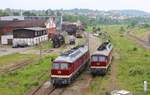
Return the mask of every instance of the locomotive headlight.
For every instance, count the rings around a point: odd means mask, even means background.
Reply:
[[[100,63],[96,63],[96,65],[100,65]]]

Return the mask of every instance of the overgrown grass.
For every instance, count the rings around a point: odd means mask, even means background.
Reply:
[[[148,40],[148,36],[150,33],[150,27],[147,28],[139,27],[136,26],[134,27],[130,29],[129,29],[134,35],[141,38],[141,39]]]
[[[37,57],[36,55],[32,54],[26,54],[14,53],[16,54],[5,55],[0,57],[0,63],[1,67],[3,67],[7,65],[12,64],[18,63],[24,61],[33,59]]]
[[[149,86],[150,78],[150,50],[147,50],[140,47],[137,44],[130,40],[125,36],[120,36],[123,34],[120,30],[120,27],[123,25],[111,25],[109,26],[103,26],[103,31],[105,31],[109,32],[111,36],[111,40],[113,44],[115,49],[119,55],[120,58],[115,61],[114,64],[118,64],[117,76],[116,79],[117,79],[118,89],[123,89],[131,91],[135,95],[142,95],[144,94],[143,89],[143,81],[147,79],[148,83]],[[101,78],[103,77],[100,77],[95,79],[92,82],[90,88],[91,88],[89,92],[95,95],[99,95],[107,85],[106,84],[108,83],[109,79],[106,78],[108,77]],[[148,86],[148,93],[145,95],[150,95],[150,87]]]
[[[39,50],[41,49],[42,50],[47,50],[52,48],[52,41],[44,41],[46,42],[41,42],[43,43],[39,44],[32,49]]]
[[[42,82],[49,79],[51,64],[51,58],[54,58],[58,55],[47,55],[39,62],[38,62],[28,65],[23,68],[16,70],[16,71],[1,75],[0,76],[0,95],[22,95],[31,89],[32,87],[37,86]]]
[[[92,32],[93,31],[93,27],[89,26],[88,26],[85,31],[88,32]]]
[[[121,60],[120,58],[118,65],[119,64],[118,74],[119,86],[123,89],[128,89],[132,92],[137,94],[139,93],[143,93],[143,81],[146,80],[149,82],[150,82],[150,73],[149,68],[150,70],[150,65],[149,65],[150,60],[149,55],[150,57],[150,51],[145,49],[141,48],[133,42],[129,40],[125,37],[120,37],[118,32],[114,32],[116,33],[111,33],[113,41],[114,44],[115,42],[115,49],[116,47],[119,52],[118,52],[120,55]]]

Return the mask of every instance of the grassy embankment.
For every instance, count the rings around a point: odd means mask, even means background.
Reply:
[[[43,43],[39,44],[32,49],[39,50],[47,50],[52,48],[52,41],[44,41],[46,42],[41,42]]]
[[[134,35],[144,40],[148,40],[148,36],[150,33],[150,27],[145,28],[141,27],[138,27],[136,26],[131,29],[130,30]]]
[[[12,65],[23,62],[28,60],[32,60],[37,57],[37,55],[31,54],[26,54],[14,53],[16,54],[5,55],[0,57],[0,63],[1,67],[0,68],[5,68],[5,66]]]
[[[36,62],[28,65],[23,68],[21,68],[15,71],[9,73],[3,74],[0,75],[0,95],[22,95],[30,90],[32,89],[30,88],[37,86],[42,83],[42,82],[47,80],[49,79],[51,64],[51,58],[55,58],[57,56],[55,55],[48,55],[44,56],[40,62]]]
[[[118,53],[119,58],[114,60],[113,64],[117,64],[118,68],[116,72],[117,74],[116,78],[117,82],[117,88],[119,89],[123,89],[131,91],[135,95],[143,95],[143,81],[146,80],[147,80],[149,84],[150,80],[150,50],[147,50],[140,47],[132,41],[128,39],[127,38],[126,36],[122,36],[123,34],[120,30],[120,26],[114,25],[110,25],[112,26],[103,26],[103,30],[109,32],[112,38],[111,39],[111,40],[114,45],[114,51]],[[89,91],[89,93],[96,95],[98,95],[108,89],[106,89],[109,84],[110,76],[108,75],[104,77],[96,77],[92,82]],[[147,95],[150,95],[150,92],[148,91]],[[150,87],[148,87],[148,90],[150,90]]]

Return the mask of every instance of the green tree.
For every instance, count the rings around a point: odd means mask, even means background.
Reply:
[[[8,16],[10,15],[6,12],[2,10],[0,10],[0,16]]]
[[[120,30],[120,32],[125,32],[124,26],[123,28],[121,25]]]
[[[99,27],[98,26],[97,31],[101,31],[101,28]]]
[[[54,16],[55,14],[53,10],[49,9],[45,11],[45,14],[48,16]]]
[[[96,27],[93,27],[92,31],[95,33],[96,33]]]
[[[77,16],[71,15],[65,15],[67,14],[63,15],[63,21],[76,22],[77,20]]]
[[[150,26],[149,24],[144,24],[143,27],[145,28],[149,28]]]
[[[36,14],[29,11],[26,11],[22,14],[25,16],[36,16]]]
[[[18,12],[13,12],[14,17],[15,16],[19,16],[21,14]]]
[[[132,21],[130,26],[132,27],[136,27],[134,26],[139,22],[135,20],[133,21]]]

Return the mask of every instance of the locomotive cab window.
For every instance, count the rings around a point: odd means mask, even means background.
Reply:
[[[68,69],[68,67],[69,67],[67,63],[54,63],[53,65],[53,69],[60,69],[65,70],[63,69]]]
[[[98,56],[92,56],[92,59],[90,60],[94,61],[98,61]]]
[[[101,62],[106,61],[106,56],[99,56],[99,61]]]
[[[97,61],[102,62],[107,60],[106,56],[100,55],[96,55],[98,56],[92,56],[92,59],[91,60],[96,62]]]
[[[61,66],[57,63],[54,63],[53,65],[53,69],[59,69],[60,67]]]
[[[65,70],[63,69],[68,69],[68,64],[67,63],[64,63],[60,64],[60,69]]]

